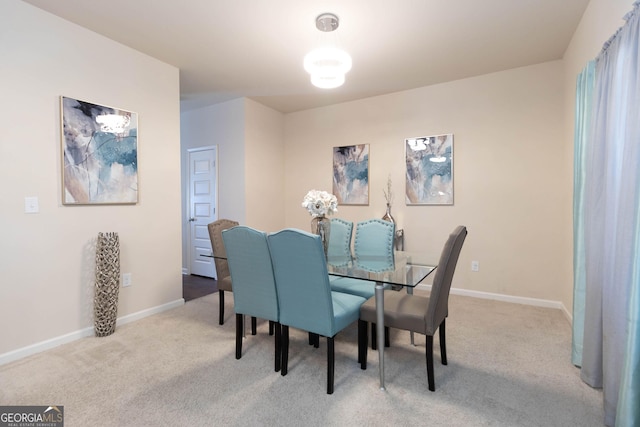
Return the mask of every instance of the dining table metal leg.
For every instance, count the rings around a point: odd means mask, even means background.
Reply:
[[[410,344],[413,346],[415,346],[414,337],[414,332],[412,331],[410,331]],[[406,290],[407,294],[413,295],[413,288],[411,287],[407,287]]]
[[[376,282],[375,289],[376,316],[377,340],[377,347],[379,359],[380,390],[385,390],[384,369],[384,287],[382,282]]]

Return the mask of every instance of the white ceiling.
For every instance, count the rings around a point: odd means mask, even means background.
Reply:
[[[388,93],[554,60],[562,58],[589,0],[179,0],[22,0],[179,68],[182,111],[241,97],[248,97],[282,112],[291,112]],[[340,17],[340,27],[331,35],[332,41],[351,54],[354,64],[342,88],[322,90],[312,86],[302,66],[303,55],[319,45],[325,35],[315,28],[315,17],[328,11]]]

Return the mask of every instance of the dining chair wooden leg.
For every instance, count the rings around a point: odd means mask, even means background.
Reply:
[[[371,344],[372,350],[377,350],[377,332],[376,324],[372,322],[372,326],[371,337],[372,342]],[[389,327],[385,326],[384,330],[385,338],[385,347],[390,347],[390,331]]]
[[[335,366],[334,337],[327,337],[327,394],[333,394],[334,388],[334,374]]]
[[[236,313],[236,359],[240,359],[242,354],[243,324],[243,315]]]
[[[279,322],[270,321],[270,325],[272,329],[275,329],[275,371],[277,372],[281,370],[282,358],[282,335],[281,326]]]
[[[319,348],[319,342],[320,338],[319,335],[311,332],[309,332],[308,335],[308,343],[309,345],[313,345],[315,348]]]
[[[440,325],[439,328],[439,336],[440,344],[441,356],[441,360],[443,365],[447,365],[446,345],[445,334],[445,323],[446,319],[444,319]]]
[[[368,323],[360,319],[358,321],[358,363],[360,363],[361,369],[366,370],[366,364],[368,341]]]
[[[219,325],[223,325],[224,323],[224,293],[223,289],[218,291],[219,295]]]
[[[433,360],[433,335],[426,335],[426,359],[428,380],[429,390],[431,391],[435,391],[434,371]]]
[[[375,323],[371,323],[371,346],[372,350],[377,350],[377,331],[376,325]]]
[[[281,332],[282,333],[281,340],[281,350],[282,354],[281,375],[284,376],[287,374],[288,368],[288,358],[289,336],[289,327],[285,325],[281,325]]]
[[[255,316],[254,318],[252,315],[251,320],[252,335],[256,335],[257,324],[257,320]]]

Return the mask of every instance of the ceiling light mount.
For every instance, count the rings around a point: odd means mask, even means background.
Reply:
[[[316,18],[316,28],[323,32],[330,32],[334,31],[338,28],[339,24],[339,18],[335,14],[329,13],[323,13]]]
[[[341,86],[345,80],[345,74],[351,69],[352,63],[350,55],[344,51],[333,46],[323,46],[312,51],[307,54],[304,59],[304,67],[311,77],[311,82],[314,86],[325,89],[331,89]],[[324,13],[317,16],[316,21],[316,28],[323,33],[329,33],[335,31],[339,25],[339,19],[335,14],[329,13]]]

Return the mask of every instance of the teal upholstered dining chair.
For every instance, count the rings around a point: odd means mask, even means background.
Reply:
[[[353,222],[348,221],[338,218],[332,218],[331,223],[327,258],[349,258],[351,255],[351,244],[352,238]]]
[[[354,246],[354,251],[356,259],[364,260],[366,264],[366,257],[373,257],[385,259],[389,265],[393,265],[393,258],[395,231],[395,223],[390,222],[380,219],[370,219],[356,223],[356,228]],[[335,291],[357,295],[368,299],[374,296],[375,291],[374,284],[370,281],[351,278],[338,278],[331,281],[331,288]],[[372,336],[372,349],[376,349],[375,323],[373,323],[371,332]],[[389,329],[385,327],[385,347],[390,345]]]
[[[360,305],[365,301],[363,297],[331,291],[325,255],[319,236],[295,229],[286,229],[269,235],[268,239],[276,283],[282,330],[282,360],[281,375],[287,375],[288,366],[289,326],[327,338],[327,394],[333,394],[335,365],[334,348],[334,336],[359,318]],[[364,353],[362,343],[367,339],[359,334],[358,361]]]
[[[219,297],[219,324],[224,325],[224,291],[233,291],[232,283],[226,258],[226,253],[224,243],[222,237],[222,231],[233,227],[240,224],[236,221],[225,219],[219,219],[207,225],[211,242],[217,276],[217,285]]]
[[[275,371],[279,371],[281,364],[281,330],[279,322],[279,315],[277,294],[267,237],[265,233],[246,226],[237,226],[230,229],[224,230],[222,234],[226,250],[228,264],[233,285],[234,303],[234,310],[236,314],[236,359],[240,359],[242,354],[242,343],[244,327],[243,321],[245,315],[268,320],[270,325],[270,331],[275,330]]]
[[[435,391],[435,386],[433,360],[433,336],[438,329],[439,335],[442,365],[447,365],[445,333],[445,320],[448,315],[448,301],[452,280],[462,246],[467,235],[467,228],[459,225],[449,236],[443,248],[438,264],[429,297],[417,296],[400,292],[384,291],[384,320],[385,326],[416,332],[426,335],[426,361],[429,390]],[[360,321],[371,322],[376,320],[375,298],[370,298],[361,308]],[[366,369],[366,355],[367,349],[365,341],[363,348],[363,357],[361,361],[361,369]]]
[[[353,222],[344,220],[339,218],[331,218],[331,229],[329,237],[329,243],[327,253],[327,264],[340,266],[348,264],[351,260],[351,247],[353,226]],[[330,281],[340,280],[340,278],[336,276],[329,276]],[[316,345],[318,344],[316,339]]]
[[[395,223],[379,219],[372,219],[364,221],[358,222],[356,226],[356,231],[354,245],[354,251],[357,258],[371,256],[384,256],[392,258],[393,254],[395,231]]]
[[[356,235],[354,243],[354,251],[356,259],[363,260],[366,265],[366,257],[377,257],[376,264],[380,265],[380,258],[385,259],[389,265],[393,265],[393,240],[395,233],[395,224],[390,222],[379,219],[369,219],[369,220],[358,222],[356,226]],[[375,292],[374,285],[371,281],[355,279],[346,277],[342,277],[331,281],[331,290],[360,296],[364,298],[371,298]]]
[[[393,246],[395,231],[395,224],[390,222],[378,219],[371,219],[364,221],[358,222],[356,228],[354,246],[354,251],[356,259],[366,260],[366,258],[372,256],[385,259],[389,265],[393,265]],[[374,295],[374,289],[373,282],[351,278],[339,278],[331,281],[331,288],[335,291],[357,295],[368,299]]]

